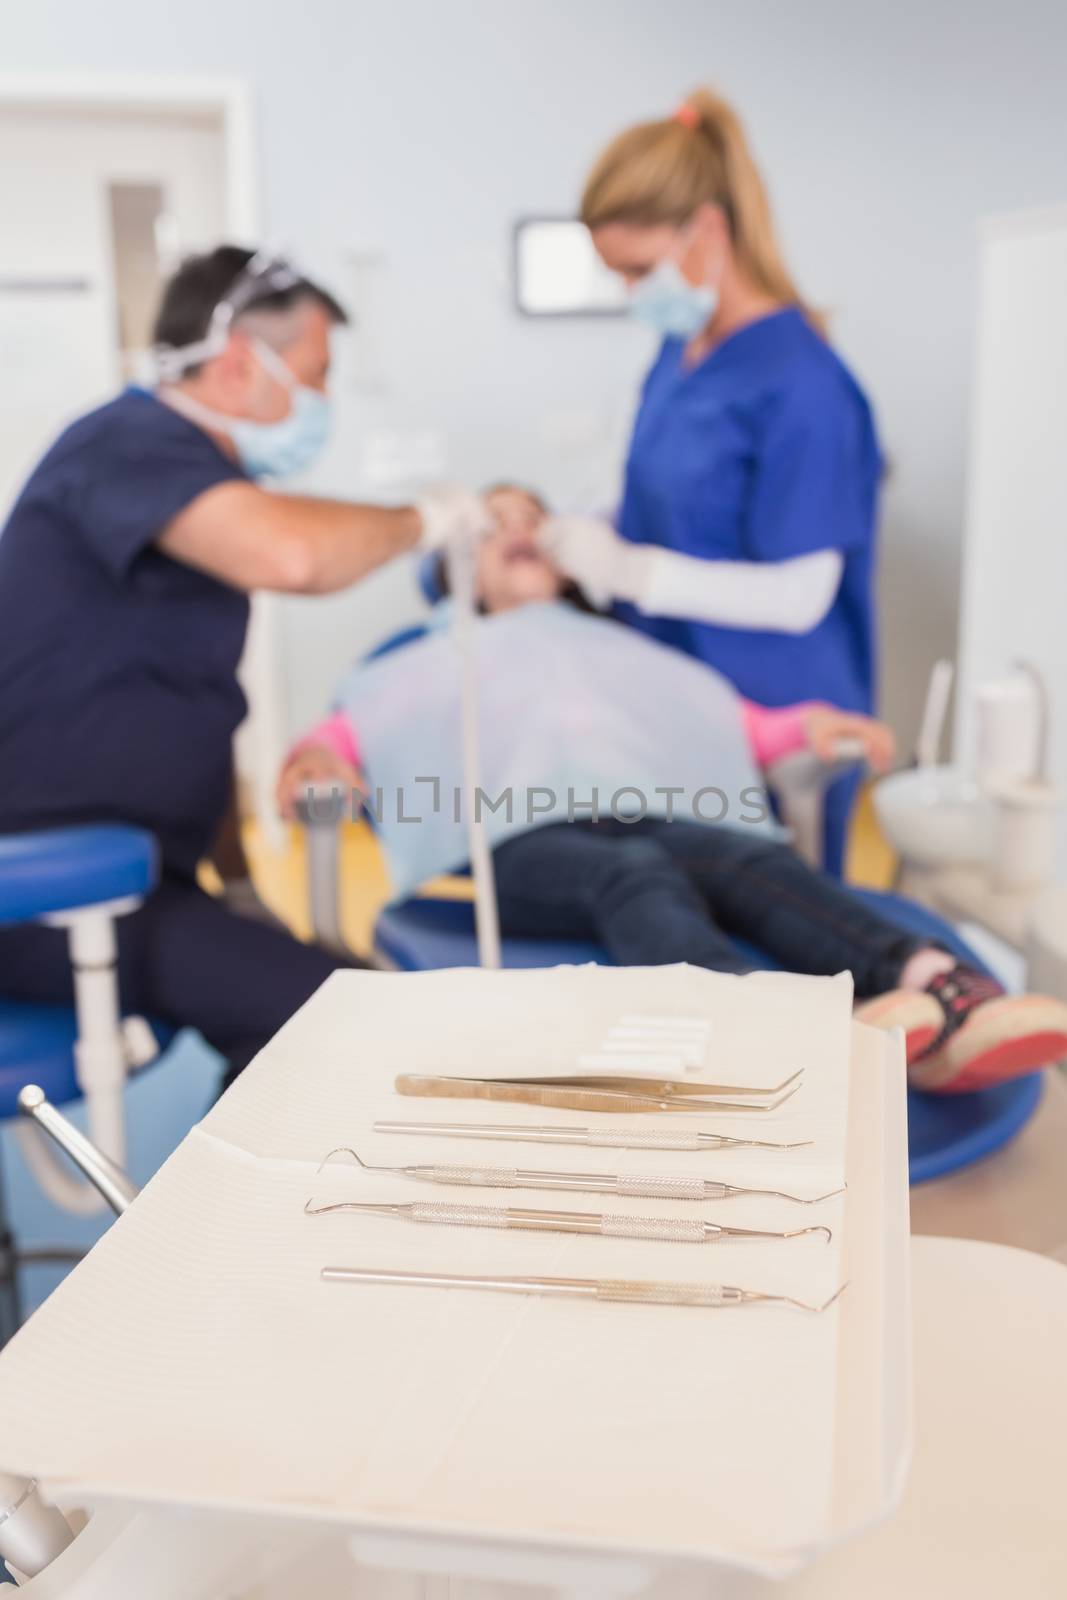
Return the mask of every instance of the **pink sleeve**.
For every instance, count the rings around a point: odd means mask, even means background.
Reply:
[[[355,731],[344,713],[337,712],[316,725],[291,748],[288,754],[289,759],[307,747],[315,745],[325,745],[343,760],[358,768],[360,764],[360,754]]]
[[[744,730],[752,752],[759,764],[765,767],[785,755],[807,748],[808,742],[805,721],[807,713],[822,702],[815,701],[798,703],[780,708],[769,708],[741,699],[740,703]]]

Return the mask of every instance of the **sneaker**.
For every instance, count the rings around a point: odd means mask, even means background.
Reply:
[[[1067,1004],[1041,995],[1008,996],[992,978],[962,964],[936,977],[923,992],[940,1007],[942,1025],[937,1038],[913,1064],[909,1055],[909,1081],[915,1088],[942,1093],[962,1093],[989,1087],[1047,1066],[1067,1055]]]
[[[933,996],[924,991],[894,990],[875,997],[856,1006],[854,1013],[857,1020],[887,1031],[897,1028],[902,1029],[905,1035],[906,1057],[909,1067],[933,1047],[944,1027],[944,1013]]]

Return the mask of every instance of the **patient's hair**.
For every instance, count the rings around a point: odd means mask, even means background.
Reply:
[[[513,493],[522,495],[534,503],[541,512],[547,516],[550,511],[549,505],[541,494],[525,485],[511,480],[502,480],[489,485],[481,491],[484,500],[497,493]]]
[[[206,335],[214,311],[235,284],[256,252],[239,246],[223,244],[208,253],[187,257],[166,285],[153,328],[153,343],[172,348],[179,348],[196,342]],[[335,325],[348,324],[347,313],[333,295],[310,279],[301,278],[289,288],[272,290],[252,298],[241,307],[241,317],[251,312],[285,313],[302,302],[310,301],[320,306]],[[193,375],[199,368],[190,366],[186,375]]]
[[[781,254],[766,189],[737,114],[727,102],[706,88],[690,93],[676,112],[667,118],[634,125],[617,136],[600,155],[586,181],[580,209],[581,219],[592,230],[615,222],[643,227],[684,225],[704,203],[719,206],[726,216],[738,265],[759,289],[785,304],[799,307],[821,332],[820,318],[805,304]]]

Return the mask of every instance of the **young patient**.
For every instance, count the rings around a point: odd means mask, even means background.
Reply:
[[[1031,1070],[1067,1054],[1067,1005],[1038,996],[1007,997],[995,982],[929,941],[907,934],[834,880],[809,866],[773,831],[744,814],[723,826],[685,814],[576,816],[557,805],[549,815],[488,816],[503,935],[597,940],[620,966],[683,962],[741,974],[753,965],[737,941],[762,949],[788,970],[823,976],[850,969],[864,1021],[905,1031],[912,1083],[931,1090],[966,1091]],[[643,792],[687,771],[729,775],[743,797],[754,795],[744,776],[796,749],[830,757],[839,738],[859,739],[872,767],[884,771],[893,756],[891,732],[872,719],[812,703],[770,711],[740,700],[718,673],[595,613],[545,559],[536,542],[544,505],[525,490],[503,485],[488,495],[497,527],[480,548],[477,567],[482,779],[487,793],[542,784],[542,795],[567,783],[586,796],[591,782]],[[288,815],[311,782],[341,784],[347,789],[390,781],[427,784],[426,774],[458,769],[459,691],[452,640],[439,630],[354,670],[337,713],[314,729],[290,753],[279,782],[279,803]],[[444,809],[413,827],[381,827],[398,893],[465,860],[465,831]]]

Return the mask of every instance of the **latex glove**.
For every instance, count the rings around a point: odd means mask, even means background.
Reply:
[[[449,547],[472,548],[492,529],[493,519],[481,497],[459,485],[442,484],[429,489],[416,505],[422,526],[419,548],[422,552],[439,552]]]
[[[644,588],[647,549],[624,540],[608,522],[593,517],[566,515],[545,519],[538,531],[538,543],[550,561],[577,584],[594,606],[603,609],[613,600],[637,601]]]

